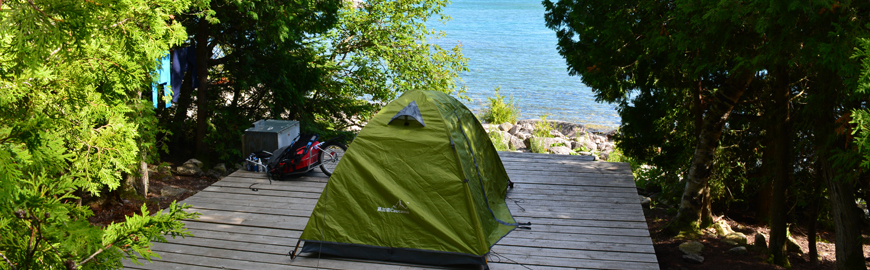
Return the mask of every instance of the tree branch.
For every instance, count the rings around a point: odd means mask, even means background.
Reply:
[[[17,269],[13,263],[4,255],[1,253],[0,252],[0,256],[2,256],[4,260],[8,263],[13,270],[17,270]],[[2,5],[2,0],[0,0],[0,5]]]
[[[75,264],[75,266],[71,269],[77,269],[82,265],[86,263],[92,259],[97,255],[110,248],[116,243],[121,239],[119,239],[114,242],[102,248],[94,253],[84,260],[80,262]]]
[[[63,22],[63,20],[54,18],[50,16],[36,6],[33,0],[28,0],[28,2],[32,8],[39,12],[45,16],[57,22]]]

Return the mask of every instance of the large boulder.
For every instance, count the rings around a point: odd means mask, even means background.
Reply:
[[[500,124],[498,128],[500,131],[504,131],[506,132],[510,130],[514,126],[511,124],[506,122],[501,124]]]
[[[212,170],[218,171],[221,175],[226,175],[228,171],[224,163],[219,163],[213,167]]]
[[[744,233],[736,232],[732,232],[724,237],[723,242],[733,245],[738,245],[745,246],[747,243],[747,238]]]
[[[679,250],[688,255],[692,254],[696,254],[696,255],[700,254],[703,250],[704,246],[703,244],[695,241],[690,241],[682,243],[678,246]]]
[[[199,161],[200,160],[194,159],[192,158],[182,164],[193,164],[197,167],[201,169],[202,169],[203,165],[203,162]]]
[[[529,133],[524,131],[520,131],[514,134],[514,135],[520,139],[523,140],[525,140],[531,137],[532,136],[531,133]]]
[[[767,243],[767,239],[765,235],[761,233],[756,233],[754,239],[754,241],[753,246],[759,251],[763,253],[767,253],[768,248]]]
[[[549,148],[549,150],[548,150],[551,154],[564,155],[569,155],[572,153],[571,149],[565,146],[556,146]]]
[[[550,130],[549,135],[551,136],[549,137],[560,138],[566,138],[562,133],[557,130]]]
[[[205,174],[210,178],[219,179],[222,175],[223,174],[218,171],[213,169],[211,170],[210,170]]]
[[[802,248],[797,242],[794,238],[790,237],[789,236],[786,244],[786,248],[788,252],[794,252],[799,254],[803,254],[804,252]]]
[[[704,261],[704,257],[698,254],[687,254],[682,256],[682,258],[686,261],[691,263],[702,264]]]
[[[585,140],[587,141],[584,141],[585,146],[587,151],[593,152],[598,150],[597,144],[589,140]]]
[[[723,237],[733,232],[734,232],[731,228],[724,220],[720,220],[712,225],[713,230],[714,230],[719,237]]]
[[[164,186],[160,191],[161,196],[168,197],[173,197],[181,195],[190,191],[186,189],[170,186]]]
[[[748,253],[748,251],[746,247],[742,246],[739,246],[732,248],[727,251],[728,254],[737,255],[743,255]]]
[[[197,166],[193,163],[186,163],[181,166],[176,167],[176,173],[177,175],[188,176],[199,176],[203,174],[203,171]]]
[[[571,148],[574,149],[582,149],[580,148],[585,147],[585,144],[582,142],[576,141],[572,141],[571,144]]]
[[[508,131],[510,134],[515,135],[522,130],[521,125],[517,124],[518,125],[513,125]]]
[[[526,146],[523,140],[515,136],[510,136],[510,146],[514,147],[513,148],[513,149],[517,149],[526,148]]]

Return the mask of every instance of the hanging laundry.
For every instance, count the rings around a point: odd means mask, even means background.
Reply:
[[[158,59],[157,60],[158,64],[157,71],[157,78],[152,88],[152,93],[151,97],[153,105],[155,109],[158,107],[158,98],[169,94],[168,91],[165,91],[165,87],[170,83],[170,55],[166,53],[166,55]],[[172,103],[167,103],[165,108],[168,108]]]
[[[185,72],[190,72],[194,88],[198,87],[198,82],[196,78],[196,51],[195,47],[187,47],[173,50],[172,53],[172,70],[171,85],[173,93],[172,102],[177,102],[180,92],[180,90]]]

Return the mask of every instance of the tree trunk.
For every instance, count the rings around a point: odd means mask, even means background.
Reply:
[[[141,156],[142,160],[140,163],[140,176],[141,174],[142,196],[146,198],[147,198],[149,185],[149,177],[147,164],[145,161],[146,155],[147,157],[147,153],[146,149],[141,151]]]
[[[830,162],[825,154],[824,160],[821,164],[826,168],[823,170],[824,178],[828,186],[832,215],[835,227],[835,235],[836,259],[837,269],[866,269],[863,253],[860,226],[861,222],[857,214],[858,210],[854,202],[853,190],[849,182],[835,177],[834,170]]]
[[[196,156],[200,158],[206,157],[208,151],[205,139],[207,131],[209,117],[208,106],[208,90],[209,86],[208,77],[208,61],[211,55],[208,49],[209,27],[207,20],[202,17],[198,23],[198,32],[195,37],[196,43],[196,72],[199,83],[196,102],[197,106],[197,119],[196,134],[195,138],[196,142]]]
[[[815,121],[814,132],[816,136],[815,146],[818,157],[818,163],[820,167],[819,174],[825,182],[828,188],[828,195],[831,207],[831,213],[835,229],[836,264],[838,269],[866,269],[864,260],[860,227],[859,211],[855,203],[851,179],[844,175],[837,176],[840,171],[831,159],[832,148],[836,145],[844,145],[845,141],[835,135],[835,128],[832,124],[836,118],[831,114],[835,111],[831,107],[832,102],[826,102],[822,115]]]
[[[706,198],[707,185],[711,174],[711,167],[715,157],[715,152],[718,147],[724,125],[737,101],[746,90],[754,75],[750,73],[732,77],[736,82],[724,84],[709,100],[707,113],[705,115],[700,134],[690,166],[685,188],[682,197],[679,210],[675,219],[667,228],[672,233],[681,231],[698,232],[702,224],[712,223],[712,217],[709,212],[702,216],[702,211],[705,207],[709,207],[709,202]]]
[[[791,159],[793,150],[791,140],[792,136],[789,103],[789,86],[787,70],[774,70],[774,84],[771,90],[772,94],[766,114],[770,115],[767,119],[768,123],[766,133],[771,136],[768,140],[772,147],[772,154],[771,159],[764,161],[772,164],[763,164],[763,166],[771,166],[769,171],[772,182],[772,198],[769,223],[770,233],[769,248],[774,264],[790,268],[790,264],[788,260],[786,245],[788,240],[787,236],[788,188],[790,184],[790,174],[793,165]]]
[[[817,175],[812,178],[812,185],[810,195],[808,209],[809,212],[807,218],[809,223],[808,225],[808,245],[809,249],[808,253],[811,264],[818,264],[817,234],[818,235],[817,227],[821,190],[819,175]],[[818,172],[818,166],[816,166],[816,172]]]

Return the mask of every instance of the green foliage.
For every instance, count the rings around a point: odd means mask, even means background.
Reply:
[[[486,97],[489,103],[487,107],[483,110],[483,114],[481,118],[484,122],[495,124],[506,123],[516,124],[519,113],[519,109],[512,95],[506,103],[504,100],[504,96],[499,95],[500,87],[495,87],[495,97]]]
[[[856,109],[852,110],[852,117],[850,124],[855,126],[852,133],[854,137],[854,142],[857,147],[858,152],[862,154],[863,158],[861,162],[861,167],[870,168],[870,109]],[[859,58],[861,62],[861,72],[856,91],[860,93],[870,94],[870,38],[862,38],[858,40],[860,46],[852,57]]]
[[[0,261],[1,268],[32,269],[56,269],[72,267],[79,269],[121,268],[120,260],[125,256],[135,259],[136,253],[147,258],[156,255],[148,249],[152,240],[163,240],[162,235],[186,235],[179,219],[196,217],[174,205],[167,213],[151,216],[146,212],[130,217],[127,222],[100,228],[92,226],[86,219],[93,214],[87,207],[78,206],[74,192],[85,191],[97,198],[102,190],[114,190],[120,186],[122,174],[133,174],[132,168],[142,160],[143,151],[156,152],[155,137],[158,132],[150,103],[140,98],[140,92],[150,91],[157,58],[165,54],[171,44],[182,42],[186,35],[183,26],[170,20],[170,16],[187,10],[193,3],[185,0],[127,1],[60,1],[0,1],[0,112],[0,252],[7,260]]]
[[[385,104],[407,90],[418,89],[436,90],[460,95],[465,90],[456,84],[459,73],[467,70],[467,60],[462,56],[461,47],[443,48],[430,42],[444,35],[426,26],[429,19],[449,20],[442,12],[447,0],[382,0],[361,2],[326,0],[322,1],[219,1],[212,3],[218,23],[209,25],[210,46],[222,49],[210,61],[209,72],[214,81],[210,84],[208,106],[210,111],[209,132],[205,140],[216,157],[222,160],[239,158],[238,148],[245,128],[258,119],[288,119],[300,121],[302,129],[316,132],[326,139],[344,134],[347,140],[354,136],[340,131],[363,123]],[[161,124],[184,138],[175,141],[175,150],[182,150],[195,142],[189,121],[170,120],[166,118]],[[199,27],[197,17],[185,16],[182,20],[191,34],[188,39],[191,44]]]
[[[548,151],[548,146],[544,145],[544,141],[542,137],[534,137],[530,138],[530,148],[529,150],[534,153],[546,154],[550,153]]]
[[[488,133],[488,135],[493,145],[496,149],[498,151],[506,151],[510,149],[511,147],[510,143],[506,140],[508,139],[504,137],[501,132],[497,131],[492,131]]]
[[[545,114],[546,115],[542,115],[540,120],[536,122],[535,122],[534,126],[535,130],[534,130],[532,135],[533,135],[540,138],[551,137],[550,133],[553,129],[553,125],[545,119],[549,116]]]

